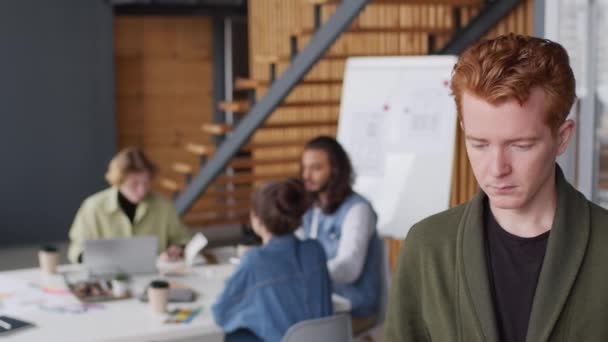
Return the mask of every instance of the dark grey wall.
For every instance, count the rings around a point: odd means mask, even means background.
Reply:
[[[0,246],[65,240],[74,214],[84,197],[104,187],[103,175],[108,162],[116,149],[116,133],[114,97],[112,8],[103,0],[1,0],[0,6]]]

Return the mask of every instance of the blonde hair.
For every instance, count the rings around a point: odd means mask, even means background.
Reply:
[[[566,50],[560,44],[544,39],[511,33],[491,39],[481,41],[468,49],[460,56],[452,74],[451,89],[456,101],[458,116],[462,121],[462,94],[466,91],[493,104],[497,104],[514,97],[521,105],[527,100],[533,87],[540,87],[547,95],[546,112],[546,123],[554,133],[565,120],[575,100],[575,81]]]
[[[157,170],[156,166],[146,157],[142,150],[136,147],[127,147],[120,151],[110,162],[105,177],[106,181],[111,185],[116,186],[120,186],[123,182],[129,173],[137,173],[146,172],[152,177],[156,174]]]

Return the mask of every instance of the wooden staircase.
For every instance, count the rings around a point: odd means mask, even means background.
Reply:
[[[345,58],[357,56],[416,55],[432,54],[440,49],[485,6],[482,0],[375,0],[370,3],[364,11],[279,106],[225,167],[185,215],[183,220],[190,226],[204,227],[210,225],[247,223],[249,215],[249,202],[252,190],[262,182],[298,175],[300,155],[305,142],[318,135],[336,135]],[[273,50],[251,52],[251,77],[237,77],[234,86],[236,100],[217,103],[219,110],[235,114],[236,122],[245,116],[256,100],[260,99],[291,62],[301,48],[306,45],[318,28],[336,9],[339,0],[303,0],[294,8],[309,13],[307,22],[296,20],[296,26],[282,32],[279,38],[285,42]],[[202,166],[214,156],[218,146],[192,141],[182,146],[185,150],[199,158],[196,164],[176,160],[171,169],[173,173],[163,175],[159,183],[166,192],[176,195],[183,191]],[[229,138],[236,126],[223,122],[201,122],[201,137]]]

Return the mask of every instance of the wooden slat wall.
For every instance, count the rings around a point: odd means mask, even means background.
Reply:
[[[118,144],[120,148],[131,145],[141,146],[159,167],[162,174],[170,174],[171,163],[178,160],[196,162],[196,158],[184,150],[185,143],[194,141],[207,142],[209,138],[201,133],[199,128],[203,122],[212,122],[212,66],[211,21],[209,17],[159,16],[116,16],[115,21],[115,50],[117,102]]]
[[[370,4],[356,20],[352,27],[404,27],[425,29],[415,33],[379,33],[342,35],[331,48],[327,55],[371,54],[400,55],[421,55],[428,54],[428,31],[444,31],[452,27],[452,7],[447,0],[445,4],[436,5],[416,4]],[[250,70],[252,79],[269,80],[269,67],[267,63],[255,57],[277,57],[286,56],[289,52],[289,37],[291,33],[303,28],[311,28],[313,21],[313,7],[305,0],[252,0],[249,4]],[[451,206],[465,202],[477,191],[477,185],[467,159],[461,132],[458,128],[455,149],[455,161],[453,171],[453,182],[451,196]],[[533,0],[522,0],[521,4],[506,18],[499,23],[487,36],[489,37],[510,32],[532,34]],[[279,108],[270,116],[270,121],[296,121],[338,118],[338,106],[314,106],[306,109],[294,108]],[[289,95],[287,101],[339,100],[341,95],[341,84],[334,85],[300,85]],[[335,127],[321,127],[316,128],[281,130],[265,130],[254,135],[253,141],[278,141],[295,139],[322,134],[336,135]],[[344,60],[321,60],[306,76],[307,80],[332,79],[342,79],[344,67]],[[401,241],[388,239],[389,257],[393,268],[396,262]],[[469,22],[479,11],[480,6],[469,6],[461,9],[463,25]],[[280,154],[299,153],[298,149],[287,150],[278,149],[271,152],[254,152],[254,156],[265,156],[269,153]],[[325,5],[322,13],[325,21],[335,10],[336,5]],[[436,49],[448,41],[450,34],[438,33]],[[277,65],[278,72],[284,71],[289,64],[282,62]],[[305,45],[307,39],[301,39],[300,48]],[[275,171],[282,167],[273,167]]]

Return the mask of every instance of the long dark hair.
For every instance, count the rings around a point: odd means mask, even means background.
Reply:
[[[252,195],[252,202],[251,206],[253,212],[273,235],[278,236],[293,233],[300,226],[302,217],[309,206],[308,199],[304,185],[300,179],[290,178],[285,180],[269,182],[257,188]]]
[[[327,195],[327,202],[323,205],[322,209],[324,213],[331,214],[335,212],[346,198],[353,193],[352,187],[355,177],[351,162],[349,156],[343,148],[333,137],[327,136],[319,136],[309,141],[305,146],[304,150],[319,150],[323,151],[327,154],[331,169],[330,178],[326,187]]]

